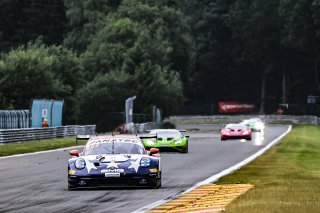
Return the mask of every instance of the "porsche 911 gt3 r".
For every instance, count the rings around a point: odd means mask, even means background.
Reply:
[[[163,151],[176,151],[184,153],[188,153],[188,140],[189,136],[185,136],[180,132],[184,132],[183,130],[169,129],[155,129],[149,131],[149,135],[154,136],[156,137],[154,138],[145,138],[142,140],[144,145],[146,149],[148,149],[153,148],[151,147],[157,148]]]
[[[138,186],[155,188],[159,188],[161,185],[161,161],[159,151],[158,149],[151,149],[150,152],[146,151],[139,137],[130,135],[119,135],[115,136],[110,135],[106,136],[95,136],[90,138],[81,153],[77,150],[71,150],[69,154],[73,157],[68,160],[68,188],[69,190],[77,188],[92,187],[99,187]]]
[[[252,138],[252,132],[250,128],[243,124],[228,124],[220,131],[221,135],[221,140],[234,139],[242,139],[251,140]]]

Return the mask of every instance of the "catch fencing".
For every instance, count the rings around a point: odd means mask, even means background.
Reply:
[[[0,129],[12,129],[25,128],[29,128],[30,126],[30,111],[28,110],[0,110]]]
[[[53,127],[45,128],[38,128],[16,129],[4,129],[0,130],[0,143],[19,142],[36,140],[56,138],[63,137],[67,137],[74,136],[78,134],[85,135],[92,135],[96,134],[96,125],[87,125],[83,126],[75,125],[72,125],[68,126]]]

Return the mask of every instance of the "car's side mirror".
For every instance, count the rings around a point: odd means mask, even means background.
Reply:
[[[159,149],[155,148],[151,148],[149,154],[150,152],[150,156],[159,154]]]
[[[79,151],[77,150],[70,150],[70,152],[69,152],[71,156],[73,156],[78,157],[79,155]]]

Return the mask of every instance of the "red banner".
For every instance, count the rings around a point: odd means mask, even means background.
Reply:
[[[218,103],[219,107],[219,112],[222,113],[242,113],[253,112],[255,107],[254,108],[254,104],[249,103],[235,102],[220,102]]]

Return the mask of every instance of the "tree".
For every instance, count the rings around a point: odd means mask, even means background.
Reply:
[[[255,72],[260,72],[261,80],[261,97],[260,112],[261,114],[265,113],[265,107],[267,96],[267,77],[274,70],[277,59],[281,53],[280,46],[280,40],[281,24],[278,13],[279,1],[275,0],[253,0],[249,1],[236,1],[231,7],[229,14],[229,23],[232,30],[235,50],[235,55],[238,62],[245,63],[252,63],[256,68]]]
[[[303,73],[297,69],[293,75],[300,73],[300,78],[294,81],[300,81],[301,77],[305,80],[302,82],[305,89],[306,88],[305,92],[314,93],[320,93],[320,80],[318,72],[318,68],[320,60],[320,38],[319,34],[320,20],[320,3],[317,2],[319,1],[307,0],[292,1],[294,2],[286,1],[281,1],[280,8],[280,14],[283,21],[285,23],[282,38],[282,45],[290,50],[292,53],[299,54],[300,58],[300,61],[305,61],[307,67],[313,67],[311,68],[303,69]],[[305,72],[309,69],[313,73],[311,78],[306,78],[306,74],[311,72]],[[304,94],[305,98],[308,94]],[[306,85],[305,82],[309,82]]]
[[[164,112],[173,112],[176,108],[180,106],[183,101],[182,88],[181,82],[177,74],[165,68],[162,68],[158,65],[154,65],[150,62],[142,62],[136,69],[133,75],[124,71],[114,70],[111,72],[103,74],[99,73],[95,78],[79,91],[78,97],[79,113],[80,123],[96,123],[98,131],[105,131],[113,128],[116,126],[111,126],[111,119],[117,119],[120,125],[123,121],[118,117],[114,117],[112,113],[123,112],[125,100],[130,96],[137,95],[137,99],[135,102],[135,111],[147,113],[151,112],[152,106],[156,105],[164,110]]]
[[[64,99],[64,104],[63,113],[64,121],[63,119],[64,124],[73,124],[77,122],[78,104],[77,94],[78,90],[84,86],[86,82],[84,79],[83,72],[80,66],[80,62],[78,58],[75,53],[61,46],[48,46],[48,54],[55,59],[54,60],[51,69],[54,74],[55,78],[59,80],[66,89],[65,93],[60,97]]]
[[[122,0],[64,0],[67,9],[66,16],[68,20],[69,28],[70,29],[64,41],[65,46],[72,49],[77,52],[81,53],[86,50],[87,47],[97,32],[101,30],[104,26],[109,13],[116,11],[117,7],[121,4]]]
[[[149,36],[159,42],[158,47],[167,46],[170,48],[165,55],[162,56],[165,60],[168,57],[170,68],[180,73],[182,81],[187,83],[189,80],[192,67],[193,37],[192,39],[189,23],[190,20],[181,11],[177,9],[175,1],[158,1],[154,0],[150,1],[144,0],[124,0],[122,4],[119,6],[118,11],[113,15],[117,18],[128,18],[143,25],[147,29],[149,30]],[[157,59],[162,61],[161,57]]]
[[[93,38],[85,53],[81,55],[82,61],[82,66],[84,67],[86,78],[90,81],[98,76],[110,75],[114,72],[124,73],[130,75],[136,81],[129,81],[131,86],[130,91],[134,91],[134,95],[138,96],[136,109],[141,112],[151,108],[155,104],[159,107],[164,108],[166,112],[170,112],[183,103],[183,93],[180,75],[188,70],[174,70],[175,59],[178,58],[177,53],[173,54],[175,48],[183,54],[191,46],[185,46],[178,37],[182,37],[187,35],[180,35],[179,27],[179,23],[182,19],[181,14],[166,6],[162,6],[156,1],[149,3],[137,1],[124,1],[119,7],[117,12],[109,16],[105,23],[105,25]],[[168,28],[169,22],[177,32]],[[161,91],[162,95],[156,95],[153,91]],[[175,97],[174,101],[168,99],[170,96]],[[177,23],[172,22],[178,16]],[[164,85],[168,86],[171,89],[165,89]],[[190,59],[184,60],[188,64]],[[178,48],[179,44],[182,48]]]
[[[0,2],[0,51],[8,51],[11,47],[15,47],[19,46],[19,37],[17,36],[18,24],[22,19],[23,21],[24,15],[23,8],[25,8],[28,2],[28,0],[3,0],[1,1]]]
[[[234,87],[237,82],[229,83],[234,75],[232,71],[233,62],[232,53],[232,35],[231,30],[228,25],[227,19],[231,1],[215,0],[217,1],[201,1],[193,2],[192,10],[193,24],[193,30],[196,41],[195,65],[196,63],[194,78],[195,83],[193,87],[193,91],[192,95],[194,99],[203,102],[207,102],[211,99],[220,100],[231,98],[227,88]],[[223,78],[228,75],[228,81],[220,82]]]
[[[75,108],[77,100],[75,98],[76,90],[80,87],[82,82],[80,69],[78,60],[73,53],[59,46],[52,46],[48,47],[39,40],[20,46],[20,47],[5,54],[2,54],[0,62],[0,83],[0,95],[2,107],[9,108],[29,108],[30,100],[35,98],[60,99],[65,99],[67,105],[65,113],[69,116],[65,119],[68,121],[73,121],[74,119]]]
[[[23,0],[19,1],[15,0],[2,0],[0,3],[0,48],[6,51],[10,50],[10,48],[15,48],[32,40],[35,40],[41,36],[44,43],[49,44],[61,44],[66,28],[66,23],[65,10],[63,0],[57,0],[51,1],[45,0],[41,1],[37,0]]]

